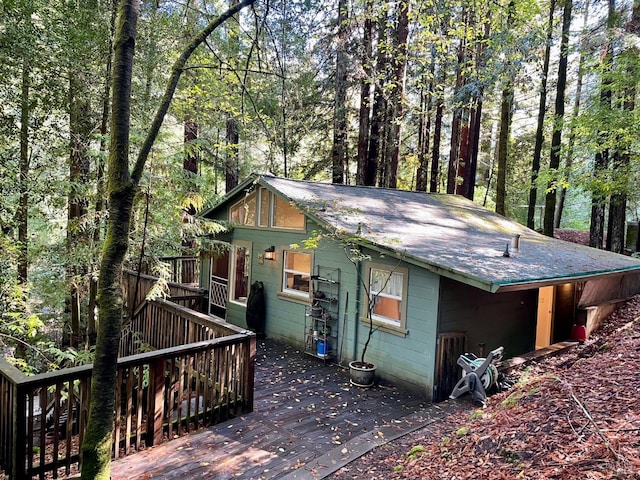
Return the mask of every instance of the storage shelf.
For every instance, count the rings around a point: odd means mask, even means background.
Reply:
[[[312,298],[311,305],[305,306],[305,328],[304,332],[305,344],[304,353],[326,361],[336,357],[335,347],[338,343],[338,321],[340,269],[331,269],[317,265],[313,268],[315,273],[311,276]]]

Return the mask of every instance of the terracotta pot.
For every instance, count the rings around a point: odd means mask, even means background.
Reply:
[[[368,388],[374,385],[376,366],[372,363],[356,361],[349,362],[350,374],[350,382],[352,385],[364,388]]]

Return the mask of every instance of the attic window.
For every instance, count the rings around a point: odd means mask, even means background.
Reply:
[[[260,188],[257,194],[255,191],[248,195],[242,200],[231,206],[229,212],[230,221],[238,225],[251,226],[262,228],[271,228],[304,230],[305,226],[305,217],[303,213],[295,207],[288,201],[264,188]]]
[[[248,225],[255,226],[256,222],[256,193],[252,192],[251,194],[246,195],[244,199],[230,207],[230,221],[236,224],[243,225]]]
[[[305,219],[302,213],[288,202],[280,197],[274,196],[273,206],[272,225],[276,227],[303,229],[305,225]]]

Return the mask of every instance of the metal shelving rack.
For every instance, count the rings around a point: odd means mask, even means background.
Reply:
[[[330,268],[316,265],[311,279],[312,291],[311,305],[305,306],[305,353],[327,361],[334,357],[338,341],[338,325],[340,282],[340,268]]]

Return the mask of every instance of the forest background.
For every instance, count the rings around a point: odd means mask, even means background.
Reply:
[[[195,254],[205,245],[207,225],[197,221],[196,212],[216,201],[250,172],[268,172],[286,177],[462,195],[551,236],[557,227],[588,230],[590,246],[623,252],[627,222],[638,222],[638,64],[640,1],[500,0],[494,2],[385,0],[259,0],[214,30],[195,50],[180,72],[181,78],[159,134],[150,151],[136,191],[130,227],[127,263],[161,266],[156,260],[162,256]],[[107,191],[113,54],[117,1],[4,0],[0,5],[0,227],[0,344],[27,373],[89,361],[96,332],[96,291],[107,218]],[[193,37],[221,12],[238,5],[239,1],[153,1],[141,1],[131,83],[130,150],[134,156],[144,145],[145,133],[160,104],[175,61]]]

